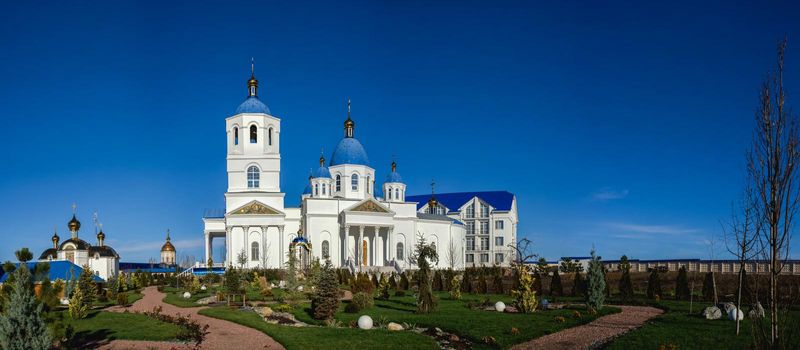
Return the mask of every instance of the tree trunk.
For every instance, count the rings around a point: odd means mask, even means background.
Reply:
[[[741,312],[742,287],[743,283],[743,277],[744,265],[743,261],[740,261],[740,266],[738,286],[737,297],[737,301],[736,308],[737,308],[735,317],[736,321],[736,335],[739,335],[740,331],[740,322],[738,313]]]
[[[777,298],[777,274],[778,256],[777,258],[778,248],[776,244],[772,244],[770,264],[771,264],[770,283],[770,305],[771,341],[774,347],[777,343],[779,335],[778,332]],[[777,227],[773,227],[773,233],[772,231],[773,239],[777,240]]]

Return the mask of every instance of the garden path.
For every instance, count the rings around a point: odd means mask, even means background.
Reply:
[[[587,324],[567,329],[522,343],[514,346],[512,350],[533,349],[546,349],[550,350],[571,349],[585,349],[598,346],[619,335],[641,326],[648,320],[664,312],[654,307],[632,306],[614,306],[623,310],[619,313],[601,317]]]
[[[209,324],[208,333],[200,348],[205,349],[223,349],[227,350],[242,349],[285,349],[282,345],[267,335],[260,331],[231,322],[201,315],[197,312],[207,307],[182,308],[162,302],[165,294],[159,291],[153,286],[143,289],[143,298],[135,302],[128,308],[116,306],[107,309],[107,311],[118,312],[124,312],[127,308],[129,312],[140,311],[138,312],[152,311],[154,307],[161,306],[163,314],[178,315],[188,315],[202,325]],[[163,349],[167,350],[176,349],[193,349],[192,346],[174,342],[138,341],[128,340],[114,340],[99,347],[101,349]]]

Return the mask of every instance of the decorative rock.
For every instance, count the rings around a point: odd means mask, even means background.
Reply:
[[[503,312],[505,310],[506,306],[502,301],[498,301],[495,305],[495,310],[499,312]]]
[[[765,316],[765,311],[763,307],[760,303],[761,302],[756,302],[756,303],[752,305],[751,309],[748,314],[748,317],[753,319],[760,318],[764,318]]]
[[[444,333],[440,328],[436,327],[435,326],[434,331],[437,336],[441,336],[445,334]]]
[[[65,306],[69,305],[69,299],[65,298],[63,298],[60,300],[60,304]]]
[[[265,307],[258,309],[258,313],[263,317],[269,317],[273,314],[273,310],[270,307],[266,306]]]
[[[730,310],[736,309],[735,303],[727,302],[722,304],[721,310],[724,310],[726,314],[728,314],[732,311]]]
[[[451,334],[448,339],[449,339],[450,342],[456,342],[460,341],[460,339],[457,335],[453,334]]]
[[[191,293],[187,292],[184,292],[183,295],[182,295],[184,299],[188,299],[191,298]]]
[[[714,320],[719,319],[722,317],[722,313],[720,309],[718,307],[714,306],[710,306],[710,307],[705,308],[702,313],[702,314],[706,319],[710,320]]]
[[[744,314],[741,310],[734,307],[734,308],[729,311],[728,314],[728,319],[734,321],[738,319],[738,320],[742,320],[744,318]]]
[[[540,305],[542,310],[548,310],[549,308],[549,300],[547,299],[542,299]]]
[[[207,289],[206,285],[201,285],[200,290],[204,291],[207,290]]]
[[[401,325],[397,323],[391,322],[389,322],[387,326],[387,330],[392,331],[400,331],[404,330],[404,327]]]
[[[371,317],[367,315],[364,315],[360,316],[357,322],[360,329],[368,330],[372,328],[373,326],[373,321]]]

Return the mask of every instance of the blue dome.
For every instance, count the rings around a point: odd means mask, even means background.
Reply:
[[[362,165],[369,166],[369,161],[367,155],[362,145],[357,139],[350,137],[346,137],[341,140],[334,151],[330,162],[330,166],[341,165],[345,164]]]
[[[292,240],[292,243],[308,243],[308,240],[303,236],[298,236]]]
[[[240,104],[236,110],[235,114],[246,113],[259,113],[270,114],[269,108],[255,96],[249,96],[245,101]]]
[[[313,178],[326,178],[330,179],[331,175],[328,168],[323,166],[321,166],[313,172],[312,177]]]
[[[395,171],[394,171],[387,175],[387,177],[385,183],[403,183],[402,176],[401,178],[400,174]]]

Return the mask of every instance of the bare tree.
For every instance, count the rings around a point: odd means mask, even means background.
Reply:
[[[742,292],[743,288],[746,263],[756,257],[760,253],[758,234],[760,227],[760,221],[757,221],[760,217],[756,211],[757,208],[754,203],[754,196],[752,187],[747,184],[744,191],[744,195],[739,205],[739,208],[732,204],[731,216],[730,220],[727,224],[723,224],[723,228],[726,248],[732,254],[736,256],[739,263],[739,269],[737,299],[736,305],[737,313],[741,311]],[[736,315],[736,334],[740,334],[740,321],[738,315]]]
[[[270,253],[271,245],[270,241],[267,241],[264,246],[261,253],[261,258],[260,260],[262,268],[266,269],[269,265]],[[266,270],[265,273],[265,278],[266,276]]]
[[[757,125],[753,137],[753,144],[748,156],[748,174],[752,179],[758,210],[765,223],[761,235],[766,249],[765,254],[769,261],[770,296],[769,300],[770,316],[770,344],[774,346],[778,345],[779,336],[778,321],[778,279],[788,257],[791,237],[791,230],[798,203],[797,162],[800,158],[800,151],[798,147],[798,133],[796,116],[790,114],[785,104],[785,93],[783,83],[784,56],[787,43],[785,39],[778,44],[777,53],[777,72],[768,75],[761,87],[759,95],[759,106],[755,114]]]
[[[711,285],[713,292],[713,301],[716,306],[718,303],[718,298],[716,282],[714,270],[715,262],[715,249],[717,241],[714,235],[713,230],[710,234],[710,239],[708,240],[709,250],[711,262],[709,266],[709,272],[708,272],[711,276]]]
[[[451,270],[455,268],[460,262],[461,256],[462,255],[458,248],[455,244],[453,239],[451,239],[448,246],[447,250],[445,253],[446,260],[448,265]]]
[[[514,254],[514,259],[512,259],[512,263],[516,265],[524,265],[526,262],[533,261],[538,257],[538,254],[533,253],[533,242],[527,238],[523,238],[517,242],[512,242],[507,246],[512,249]]]
[[[245,249],[243,247],[237,256],[237,261],[240,266],[240,268],[244,268],[244,266],[247,262],[247,254]]]

